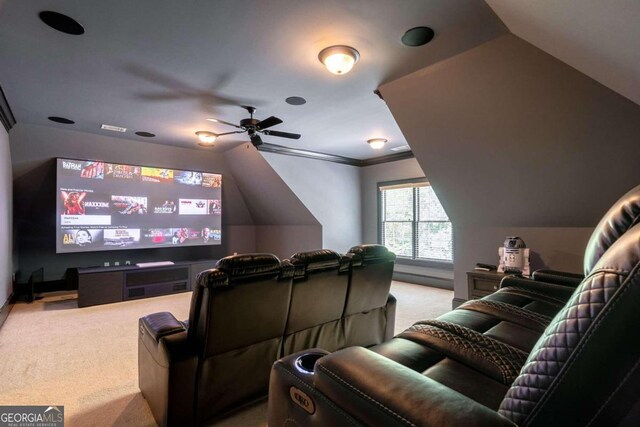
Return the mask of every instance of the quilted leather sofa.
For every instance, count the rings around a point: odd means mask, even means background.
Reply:
[[[513,277],[504,280],[499,291],[483,299],[470,301],[437,319],[420,321],[388,342],[370,348],[352,347],[331,354],[319,349],[298,353],[279,360],[272,369],[269,404],[269,423],[271,427],[287,425],[372,425],[459,426],[640,425],[640,343],[635,330],[640,321],[640,225],[635,226],[638,215],[637,200],[607,217],[607,226],[597,228],[585,256],[585,264],[593,262],[579,285],[574,287]],[[593,244],[604,249],[593,250]]]
[[[374,345],[391,338],[395,320],[395,299],[389,293],[395,255],[380,245],[362,245],[353,248],[345,257],[327,249],[296,254],[283,262],[271,254],[246,254],[222,258],[214,269],[200,273],[193,293],[188,321],[180,322],[169,312],[156,313],[140,318],[138,344],[139,386],[159,425],[201,425],[266,396],[271,367],[277,358],[304,349],[321,346],[334,350],[355,344]],[[359,305],[349,304],[349,296],[359,298],[364,288],[369,295]]]

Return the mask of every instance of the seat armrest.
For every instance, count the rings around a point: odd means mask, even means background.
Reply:
[[[188,338],[186,328],[169,313],[156,313],[139,319],[138,354],[138,385],[149,406],[156,421],[160,426],[181,425],[194,425],[195,385],[198,359],[196,347]]]
[[[515,426],[512,422],[496,412],[457,392],[400,364],[361,347],[351,347],[323,357],[316,362],[315,388],[334,402],[350,415],[366,425],[375,426],[404,426],[408,425],[435,426]]]
[[[169,312],[158,312],[145,316],[140,319],[141,331],[142,334],[147,334],[157,343],[163,337],[179,332],[186,331],[185,325],[179,321]]]
[[[505,276],[500,283],[500,288],[513,287],[525,288],[534,292],[554,297],[563,301],[567,301],[574,292],[575,288],[543,282],[535,281],[531,279],[515,276]]]
[[[545,269],[541,269],[534,272],[532,276],[533,280],[543,282],[549,283],[576,288],[584,279],[584,275],[553,270]]]
[[[395,297],[390,293],[388,296],[386,306],[386,319],[385,330],[384,341],[387,341],[393,338],[395,334],[395,325],[396,313],[397,301]]]

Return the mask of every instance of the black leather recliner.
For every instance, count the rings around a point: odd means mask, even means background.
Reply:
[[[342,321],[342,316],[349,284],[349,259],[342,257],[334,251],[324,249],[310,252],[297,253],[288,260],[294,267],[294,275],[291,301],[283,345],[283,354],[287,355],[302,350],[314,347],[320,347],[332,352],[345,346],[345,336]]]
[[[395,320],[396,299],[389,293],[395,260],[395,255],[382,245],[368,244],[353,247],[343,256],[326,249],[295,254],[289,261],[295,268],[291,303],[283,347],[283,356],[306,348],[319,347],[331,352],[352,345],[372,346],[392,338],[394,332]]]
[[[345,334],[347,338],[347,345],[357,345],[368,346],[381,343],[392,338],[394,333],[396,309],[396,299],[390,294],[390,290],[395,262],[396,255],[384,246],[375,244],[365,244],[351,248],[345,256],[351,259],[351,268],[349,288],[343,313]]]
[[[281,263],[275,256],[268,254],[248,254],[223,258],[217,263],[216,268],[200,273],[193,293],[188,321],[181,322],[169,313],[154,313],[139,320],[139,386],[159,425],[201,425],[266,395],[271,366],[277,358],[302,349],[321,346],[334,350],[355,344],[374,345],[392,336],[395,319],[395,299],[388,294],[395,255],[376,245],[363,245],[344,257],[328,249],[297,254]]]
[[[480,426],[615,425],[621,422],[637,426],[640,403],[640,342],[634,329],[640,322],[640,226],[636,226],[621,236],[604,254],[549,324],[539,333],[546,320],[537,318],[536,312],[506,303],[495,305],[495,312],[457,309],[435,320],[419,322],[389,342],[369,349],[353,347],[327,355],[320,351],[312,351],[283,358],[274,365],[270,384],[269,423],[271,427],[286,425],[352,425]]]
[[[279,357],[289,308],[292,282],[293,268],[289,263],[281,263],[275,256],[268,254],[248,254],[223,258],[217,264],[217,269],[201,272],[192,296],[188,322],[181,323],[169,313],[154,313],[139,320],[139,387],[147,401],[159,426],[200,424],[254,398],[264,397],[268,385],[270,365]]]

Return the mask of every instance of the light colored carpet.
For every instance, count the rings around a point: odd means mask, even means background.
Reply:
[[[66,426],[155,426],[153,416],[137,386],[137,321],[140,316],[159,311],[170,311],[179,319],[187,319],[191,294],[186,293],[79,309],[73,294],[52,294],[31,304],[17,303],[0,329],[0,405],[64,405]],[[417,320],[435,317],[449,310],[454,292],[397,282],[393,282],[391,291],[398,300],[396,333],[405,329]],[[266,426],[266,402],[245,410],[215,425],[218,426]]]

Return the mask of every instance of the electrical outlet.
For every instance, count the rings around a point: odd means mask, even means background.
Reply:
[[[125,263],[125,265],[130,265],[131,264],[130,260],[126,260]]]
[[[109,267],[110,265],[110,263],[108,262],[104,262],[104,267]]]
[[[114,266],[119,266],[120,264],[120,262],[119,261],[115,261],[114,264]]]

